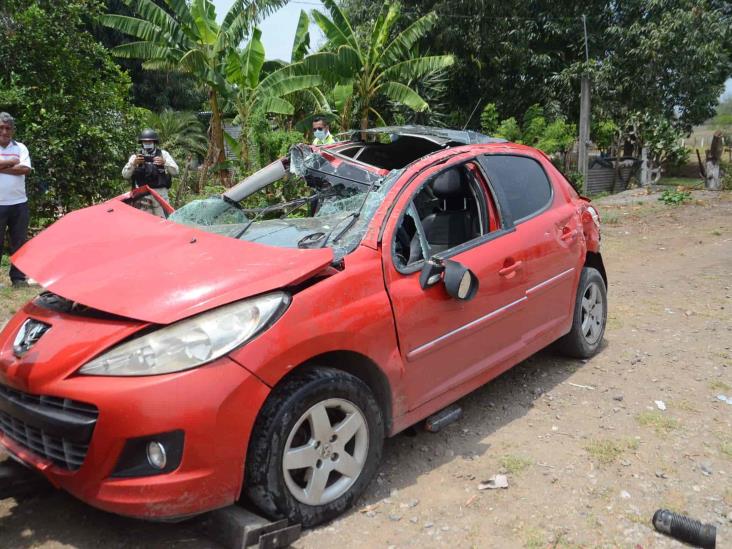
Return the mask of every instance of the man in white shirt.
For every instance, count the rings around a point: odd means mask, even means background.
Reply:
[[[29,208],[26,194],[25,177],[31,170],[31,162],[28,150],[23,144],[14,140],[15,126],[14,118],[6,112],[0,112],[0,259],[3,252],[6,229],[9,233],[9,255],[14,253],[26,242],[29,219]],[[9,275],[14,287],[22,287],[28,285],[25,274],[11,264]]]

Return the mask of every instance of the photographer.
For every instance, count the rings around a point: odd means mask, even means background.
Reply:
[[[172,182],[172,176],[178,175],[179,169],[176,163],[168,152],[159,148],[159,137],[153,129],[146,129],[138,136],[138,141],[141,145],[141,150],[136,154],[132,155],[122,170],[122,176],[126,179],[131,179],[135,188],[145,185],[151,188],[167,201],[169,200],[168,192]]]

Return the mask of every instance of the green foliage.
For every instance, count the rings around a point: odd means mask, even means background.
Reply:
[[[206,89],[212,114],[209,146],[199,185],[203,183],[211,166],[223,166],[225,162],[224,153],[224,141],[220,100],[228,92],[225,77],[225,66],[232,52],[251,30],[256,22],[283,5],[288,0],[239,0],[234,3],[219,25],[217,19],[215,6],[211,0],[194,0],[187,2],[176,0],[165,0],[165,9],[148,0],[123,0],[140,17],[132,17],[116,14],[107,14],[100,18],[102,24],[116,31],[134,37],[137,41],[119,45],[113,51],[117,56],[128,59],[143,59],[145,68],[155,70],[177,70],[191,75],[201,87]]]
[[[514,117],[502,120],[495,132],[496,137],[500,137],[512,142],[521,143],[521,130],[518,123]]]
[[[60,2],[6,0],[0,9],[0,67],[0,109],[10,112],[16,119],[18,140],[27,144],[35,170],[26,178],[34,226],[50,223],[59,215],[114,195],[127,188],[121,177],[121,170],[134,143],[141,113],[132,108],[128,101],[130,82],[113,61],[108,53],[87,31],[91,19],[100,13],[102,3],[95,0],[71,0]]]
[[[691,152],[680,143],[685,134],[677,128],[674,121],[659,115],[652,115],[648,113],[633,113],[629,119],[627,132],[632,140],[636,141],[639,151],[643,146],[648,147],[649,153],[649,159],[652,165],[657,166],[667,163],[678,165],[686,163]]]
[[[577,129],[575,124],[571,124],[563,119],[557,119],[544,128],[535,145],[539,149],[549,155],[557,153],[566,153],[571,149],[576,139],[577,133]]]
[[[611,148],[618,132],[619,128],[615,122],[609,119],[602,119],[593,124],[591,131],[592,139],[598,148],[602,150],[607,150]]]
[[[144,126],[155,129],[160,137],[160,147],[168,151],[177,161],[191,158],[195,156],[202,156],[206,151],[207,140],[203,125],[195,114],[190,112],[180,112],[166,109],[159,113],[150,112],[145,116]]]
[[[691,193],[687,191],[675,189],[668,189],[663,192],[661,196],[658,200],[663,202],[667,205],[679,205],[686,201],[691,200]]]
[[[536,0],[460,0],[402,0],[403,10],[413,20],[427,13],[436,12],[440,24],[423,41],[435,52],[451,52],[457,59],[447,89],[448,111],[459,111],[456,120],[466,121],[478,98],[485,97],[495,102],[504,117],[514,116],[518,121],[530,105],[558,102],[560,111],[570,120],[576,120],[579,112],[579,77],[587,72],[584,49],[582,15],[586,14],[595,112],[620,124],[631,111],[646,111],[674,118],[679,113],[678,124],[682,127],[699,123],[710,117],[725,80],[732,72],[732,11],[727,0],[628,0],[620,3],[604,0],[540,2]],[[340,0],[357,33],[370,27],[383,3],[379,0]],[[401,29],[406,23],[399,22],[396,26]]]
[[[324,50],[308,56],[303,60],[305,71],[319,74],[337,90],[341,107],[339,114],[341,129],[350,129],[354,114],[361,128],[367,128],[372,121],[383,124],[383,116],[377,108],[380,102],[389,101],[403,105],[416,112],[429,110],[429,103],[410,85],[429,74],[444,70],[454,63],[452,55],[425,56],[415,57],[412,53],[414,45],[432,30],[438,21],[434,14],[428,14],[415,20],[400,33],[395,33],[394,29],[400,19],[401,4],[394,2],[384,2],[367,39],[355,32],[347,16],[334,0],[322,0],[331,18],[314,9],[312,16],[329,41]]]
[[[481,113],[480,121],[482,132],[488,135],[492,135],[497,131],[499,123],[499,114],[495,103],[487,103]]]

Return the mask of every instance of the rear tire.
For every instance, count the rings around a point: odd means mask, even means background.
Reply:
[[[569,333],[557,341],[558,348],[562,353],[575,358],[590,358],[597,353],[602,342],[606,325],[607,313],[607,295],[605,283],[599,271],[591,267],[584,267],[581,274],[576,297],[572,327]]]
[[[370,388],[358,378],[340,370],[319,367],[304,371],[287,380],[273,390],[259,414],[249,444],[245,477],[244,495],[270,518],[284,517],[307,528],[334,518],[349,508],[368,485],[378,468],[383,446],[384,426],[381,411]]]

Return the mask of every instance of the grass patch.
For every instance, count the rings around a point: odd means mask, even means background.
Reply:
[[[730,459],[732,459],[732,440],[727,440],[729,441],[725,441],[720,444],[720,450],[724,456],[725,456]]]
[[[732,391],[732,387],[726,383],[718,380],[717,380],[710,382],[709,386],[711,390],[716,391]]]
[[[529,459],[513,455],[506,455],[500,458],[499,462],[502,468],[509,474],[519,474],[534,463]]]
[[[682,187],[692,189],[699,189],[703,188],[703,182],[701,179],[695,178],[669,177],[665,177],[660,179],[658,183],[659,185],[675,187]]]
[[[589,443],[585,448],[588,453],[594,460],[603,465],[608,465],[614,462],[627,450],[636,450],[639,444],[637,440],[633,439],[623,440],[614,440],[607,439],[603,440],[596,440]]]
[[[716,229],[712,231],[712,235],[717,236],[721,236],[723,234],[720,230],[716,230]]]
[[[620,225],[620,216],[615,213],[604,213],[602,216],[601,221],[603,225]]]
[[[666,416],[659,411],[644,411],[637,415],[636,419],[641,426],[653,428],[658,435],[666,435],[675,430],[680,428],[679,422],[675,419]]]

